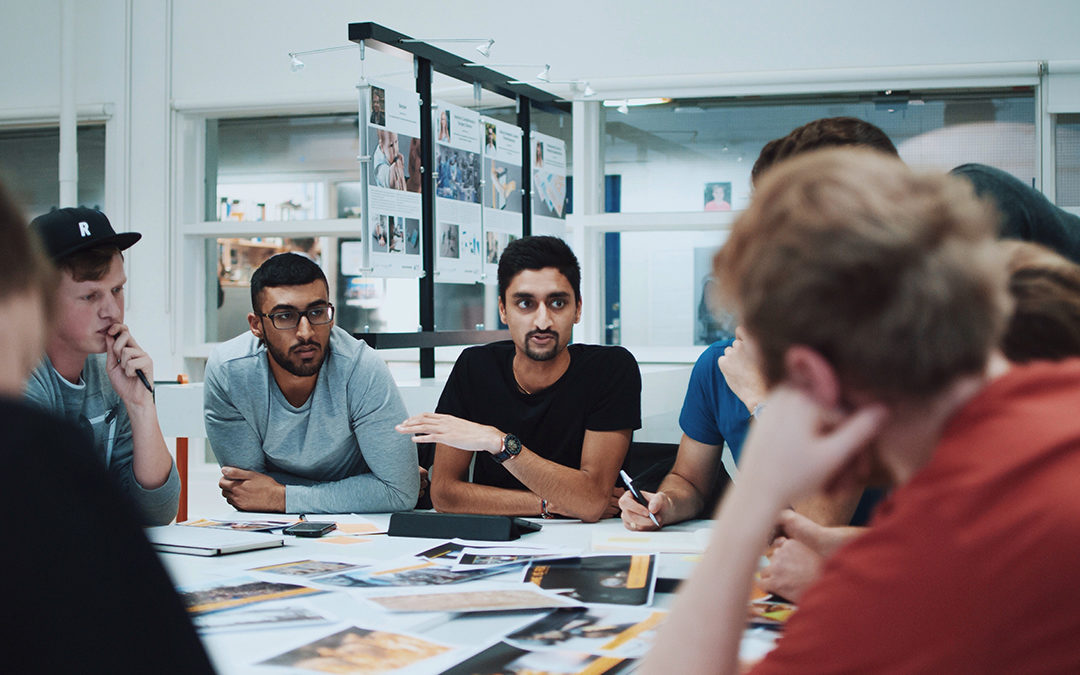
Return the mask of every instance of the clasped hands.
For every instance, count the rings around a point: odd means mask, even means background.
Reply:
[[[273,513],[284,513],[286,508],[285,493],[285,486],[270,476],[259,472],[224,466],[219,484],[223,496],[229,504],[238,510]]]

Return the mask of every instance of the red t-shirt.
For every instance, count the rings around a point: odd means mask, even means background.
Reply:
[[[882,504],[867,533],[837,553],[827,564],[820,582],[808,591],[776,648],[753,673],[823,672],[1080,673],[1080,360],[1016,367],[990,384],[952,417],[930,462]]]

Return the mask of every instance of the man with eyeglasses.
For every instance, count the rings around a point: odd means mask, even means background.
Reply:
[[[206,366],[204,407],[207,435],[223,472],[219,484],[226,501],[241,511],[301,513],[387,512],[414,508],[420,481],[414,445],[394,431],[394,425],[408,414],[386,364],[365,344],[333,324],[334,312],[325,275],[316,263],[301,254],[285,253],[272,257],[256,270],[251,279],[252,312],[248,314],[250,331],[223,344],[213,351]]]

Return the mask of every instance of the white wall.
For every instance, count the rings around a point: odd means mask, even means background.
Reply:
[[[286,52],[345,44],[349,21],[373,21],[417,37],[495,37],[492,63],[551,63],[553,79],[588,79],[601,94],[697,92],[733,73],[864,67],[896,67],[1080,58],[1075,32],[1080,23],[1080,4],[1073,0],[998,3],[991,12],[982,1],[871,3],[862,0],[749,2],[621,0],[550,0],[542,5],[478,0],[395,2],[257,0],[77,0],[78,103],[109,105],[106,209],[118,229],[143,231],[145,238],[129,257],[129,324],[157,361],[157,377],[165,377],[183,367],[175,337],[179,321],[170,289],[179,260],[174,249],[172,204],[193,196],[179,191],[172,170],[175,148],[171,135],[173,107],[212,109],[247,107],[253,109],[352,100],[358,73],[356,56],[350,52],[311,55],[303,72],[290,73]],[[43,119],[59,110],[59,0],[0,0],[0,124],[21,115]],[[402,70],[403,65],[379,54],[371,54],[368,75]],[[450,50],[474,56],[469,45],[445,45]]]

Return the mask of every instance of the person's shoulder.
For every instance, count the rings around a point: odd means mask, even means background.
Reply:
[[[261,354],[266,349],[252,333],[248,331],[220,344],[212,350],[207,362],[207,371],[222,367],[232,363],[255,357]]]
[[[374,354],[374,350],[363,340],[357,338],[336,324],[331,330],[329,341],[330,353],[344,361],[358,362],[369,356]]]
[[[475,345],[467,348],[459,355],[457,363],[468,364],[482,364],[500,361],[513,355],[515,350],[514,343],[510,340],[503,340],[480,345]]]
[[[722,354],[727,347],[733,344],[735,338],[726,338],[712,343],[705,349],[697,359],[695,365],[713,365]]]
[[[50,391],[57,376],[47,357],[43,357],[42,359],[29,375],[25,389],[27,395],[35,399],[45,395]]]
[[[621,345],[602,345],[574,343],[567,346],[572,359],[576,359],[580,362],[588,363],[595,366],[617,367],[630,367],[637,368],[637,361],[631,352]]]

